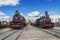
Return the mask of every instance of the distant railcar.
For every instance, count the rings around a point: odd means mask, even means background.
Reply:
[[[1,24],[0,28],[4,28],[8,27],[8,22],[6,21],[1,21],[0,24],[1,22],[0,26]]]
[[[0,22],[0,28],[1,26],[1,20]]]

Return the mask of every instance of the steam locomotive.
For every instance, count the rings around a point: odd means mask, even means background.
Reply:
[[[11,20],[10,23],[10,27],[13,28],[17,29],[22,28],[24,28],[26,24],[26,22],[25,18],[21,15],[20,14],[17,9],[15,13],[13,16],[12,22]]]
[[[37,19],[36,20],[34,24],[34,26],[37,26],[38,27],[47,29],[52,28],[54,27],[54,23],[52,23],[50,18],[48,14],[48,11],[46,11],[45,14],[45,16],[43,16]]]

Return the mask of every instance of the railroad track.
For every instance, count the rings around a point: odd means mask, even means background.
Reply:
[[[20,31],[17,31],[13,33],[7,37],[1,40],[16,40],[22,31],[18,30]]]
[[[10,35],[15,32],[17,31],[9,31],[7,32],[6,32],[0,35],[0,40],[2,40]]]
[[[18,35],[22,35],[20,34],[22,33],[24,29],[20,29],[22,30],[12,30],[0,33],[0,40],[18,40],[16,39],[20,36]]]
[[[56,29],[55,27],[54,29],[42,29],[42,28],[38,28],[39,29],[50,34],[58,38],[60,38],[60,29]],[[37,27],[36,27],[37,28]]]
[[[60,38],[60,30],[56,29],[41,29],[44,31],[58,38]]]
[[[4,31],[0,31],[0,35],[7,32],[13,30],[11,29]]]

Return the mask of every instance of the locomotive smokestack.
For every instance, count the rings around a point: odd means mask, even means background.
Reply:
[[[16,14],[18,14],[19,13],[17,9],[15,13]]]
[[[48,16],[49,18],[48,11],[45,11],[45,15],[46,19]]]
[[[45,15],[47,16],[48,15],[48,11],[45,11]]]
[[[16,15],[22,16],[18,11],[17,9],[15,12],[15,16]]]

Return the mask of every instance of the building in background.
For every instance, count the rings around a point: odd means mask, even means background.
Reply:
[[[60,22],[60,16],[50,16],[51,20],[51,21],[55,23],[56,22]]]
[[[60,18],[59,16],[58,21],[60,24]]]
[[[25,19],[27,20],[25,21],[30,22],[28,21],[33,22],[36,20],[33,18],[29,18],[31,17]]]

